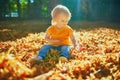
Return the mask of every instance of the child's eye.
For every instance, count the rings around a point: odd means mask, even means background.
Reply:
[[[69,22],[66,20],[61,20],[61,22]]]

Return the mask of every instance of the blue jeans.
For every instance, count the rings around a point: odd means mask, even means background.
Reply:
[[[38,56],[39,56],[43,58],[45,58],[47,53],[50,49],[56,49],[60,51],[61,51],[60,57],[61,56],[65,56],[63,57],[69,58],[69,56],[70,46],[56,46],[48,45],[44,45],[39,52]]]

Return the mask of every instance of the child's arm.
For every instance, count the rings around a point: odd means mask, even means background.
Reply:
[[[46,40],[51,43],[59,43],[60,41],[61,40],[52,39],[48,33],[47,33],[45,37]]]
[[[70,38],[71,40],[75,49],[76,49],[80,48],[78,47],[78,43],[73,33],[72,35],[71,33]]]

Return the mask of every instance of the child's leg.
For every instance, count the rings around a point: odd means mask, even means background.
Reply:
[[[37,58],[39,58],[43,59],[46,55],[48,51],[52,48],[54,47],[51,45],[44,45],[40,50],[38,54]]]
[[[61,54],[61,56],[63,56],[67,58],[69,58],[69,56],[70,46],[60,46],[57,48],[60,48]]]

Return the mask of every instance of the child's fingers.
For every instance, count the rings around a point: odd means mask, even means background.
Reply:
[[[86,47],[75,46],[77,47],[73,48],[78,52],[80,52],[87,49],[86,48]]]

